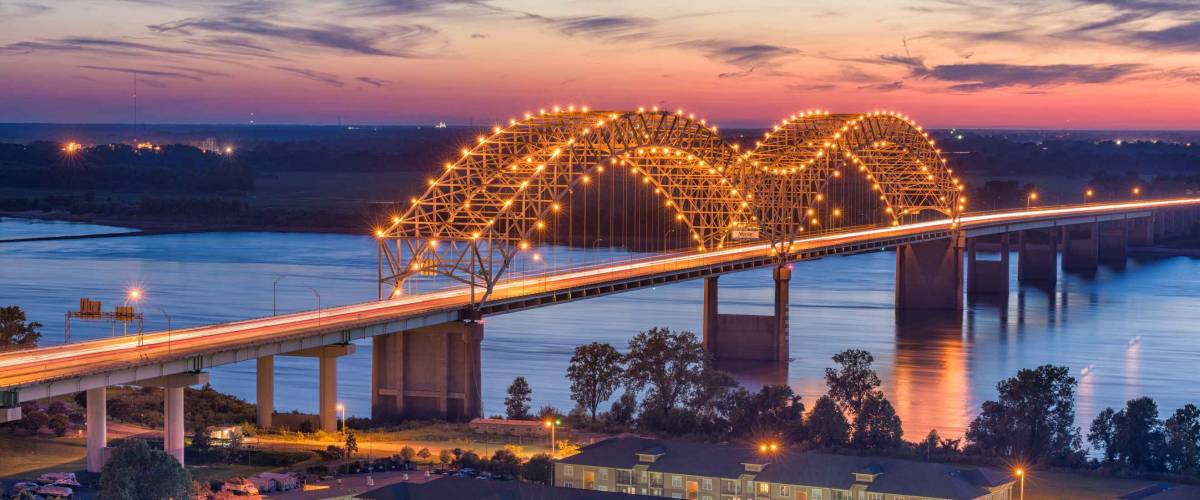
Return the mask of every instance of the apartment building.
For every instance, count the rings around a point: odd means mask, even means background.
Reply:
[[[751,447],[729,444],[714,444],[635,438],[613,438],[584,447],[579,454],[558,461],[555,465],[554,485],[564,487],[699,500],[890,500],[962,499],[1011,500],[1015,477],[993,469],[877,457],[836,455],[827,453],[780,450],[762,452]]]

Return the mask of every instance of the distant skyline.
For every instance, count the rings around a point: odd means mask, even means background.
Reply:
[[[607,109],[659,106],[692,111],[725,127],[762,127],[796,111],[818,108],[844,112],[897,109],[930,127],[1121,129],[1200,129],[1200,8],[1194,0],[1059,0],[1003,2],[988,0],[775,1],[626,1],[342,0],[325,2],[213,0],[174,2],[163,0],[0,0],[0,122],[132,123],[133,74],[137,73],[139,123],[215,123],[354,124],[493,124],[545,106],[575,104]]]

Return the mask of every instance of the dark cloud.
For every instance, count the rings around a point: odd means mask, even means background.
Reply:
[[[641,37],[655,36],[650,30],[655,26],[656,21],[646,18],[618,16],[582,16],[549,20],[549,22],[559,29],[562,33],[568,36],[588,35],[618,40],[624,39],[629,40]]]
[[[1142,65],[1134,64],[1092,65],[1084,64],[1030,65],[993,64],[980,63],[976,64],[956,64],[935,66],[914,71],[913,75],[936,80],[953,83],[948,89],[959,92],[969,92],[1015,86],[1032,87],[1052,86],[1066,84],[1094,84],[1110,82],[1127,76],[1141,69]]]
[[[196,81],[201,81],[203,78],[194,74],[175,71],[169,71],[155,70],[140,68],[133,68],[106,66],[88,65],[80,65],[79,68],[102,71],[141,75],[152,77],[180,79],[184,79]]]
[[[1190,51],[1200,50],[1200,20],[1177,25],[1157,31],[1137,31],[1127,34],[1125,38],[1133,43],[1144,46],[1161,49],[1170,49]]]
[[[389,84],[394,83],[388,80],[379,79],[363,76],[361,76],[356,78],[357,81],[376,87],[382,87]]]
[[[799,50],[792,48],[768,44],[739,42],[720,40],[694,40],[675,44],[674,46],[699,50],[710,59],[736,66],[750,68],[763,65],[773,65],[783,58],[800,54]]]
[[[252,36],[290,43],[296,43],[332,49],[355,54],[402,57],[417,57],[416,52],[412,50],[412,46],[435,34],[437,30],[421,25],[394,26],[385,30],[367,30],[327,24],[312,26],[295,26],[244,17],[231,17],[222,19],[208,18],[187,19],[175,22],[148,26],[158,33],[177,33],[190,36],[196,32],[222,33]]]
[[[891,82],[865,85],[857,87],[858,90],[866,90],[878,92],[889,92],[899,90],[904,87],[904,81],[893,81]]]
[[[448,13],[457,10],[474,10],[484,12],[505,12],[505,9],[491,5],[486,0],[347,0],[350,11],[358,15],[375,16],[385,16],[423,14],[427,15],[434,14]]]
[[[473,33],[469,36],[473,39],[482,39],[487,37],[488,35],[481,33]]]
[[[797,92],[819,92],[832,90],[838,88],[837,84],[827,83],[817,83],[813,84],[790,84],[786,86],[786,89]]]
[[[202,54],[193,50],[161,46],[124,40],[108,38],[80,37],[66,37],[58,39],[18,42],[3,46],[2,50],[15,53],[50,52],[97,52],[110,54],[133,55],[143,55],[151,53],[173,55],[189,55],[193,56]]]
[[[293,75],[337,87],[344,87],[344,84],[337,75],[313,70],[284,66],[274,66],[275,69],[286,72]]]

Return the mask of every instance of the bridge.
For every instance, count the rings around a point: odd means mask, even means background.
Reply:
[[[20,418],[19,402],[87,392],[88,469],[97,471],[105,458],[106,387],[123,384],[165,387],[165,448],[183,462],[183,388],[207,381],[206,369],[254,359],[257,364],[258,424],[269,427],[273,415],[275,355],[319,357],[320,427],[336,429],[336,358],[354,352],[356,340],[372,339],[372,418],[467,418],[482,415],[480,348],[487,316],[687,280],[704,279],[703,343],[713,358],[786,363],[788,350],[788,290],[794,261],[888,249],[896,250],[896,311],[960,310],[964,295],[1007,293],[1011,250],[1017,251],[1019,280],[1054,283],[1060,266],[1067,271],[1092,271],[1103,261],[1123,262],[1128,245],[1149,245],[1157,237],[1183,233],[1191,227],[1200,207],[1200,198],[1134,200],[992,212],[967,212],[963,188],[926,132],[902,115],[888,111],[844,116],[815,110],[787,117],[749,149],[721,138],[715,126],[684,112],[650,111],[602,112],[570,108],[532,113],[479,139],[385,226],[375,230],[379,252],[379,300],[278,316],[0,354],[0,420]],[[724,314],[717,310],[720,274],[770,267],[775,289],[773,314],[764,316]],[[539,252],[602,240],[643,246],[645,236],[681,235],[668,251],[613,257],[581,266],[549,266]],[[625,218],[598,210],[605,202],[601,185],[609,185],[609,205],[635,209],[641,204],[668,211],[665,223],[640,221],[648,212]],[[566,213],[591,207],[602,224]],[[981,248],[999,251],[999,260],[982,257]]]

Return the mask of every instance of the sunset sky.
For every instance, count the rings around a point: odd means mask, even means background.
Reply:
[[[539,107],[571,103],[609,109],[657,106],[687,109],[725,126],[761,126],[799,110],[818,108],[846,112],[897,108],[929,126],[1083,128],[1200,129],[1200,7],[1195,0],[1104,0],[646,1],[334,0],[328,1],[0,0],[0,122],[132,122],[133,72],[138,72],[139,121],[146,123],[337,123],[388,124],[491,124]]]

